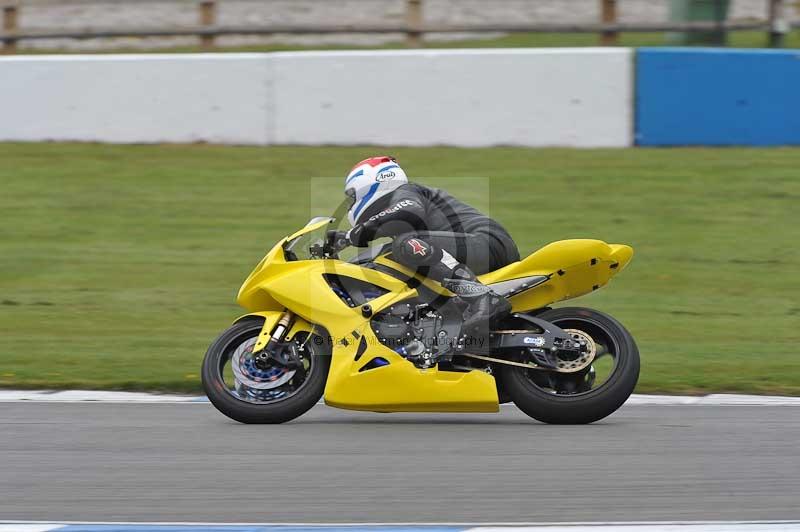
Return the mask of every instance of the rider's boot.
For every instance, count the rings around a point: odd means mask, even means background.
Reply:
[[[468,305],[464,312],[463,331],[487,331],[492,326],[511,312],[511,305],[506,298],[497,294],[488,287],[480,282],[476,277],[466,266],[460,264],[454,269],[455,277],[443,279],[442,285],[455,294]]]

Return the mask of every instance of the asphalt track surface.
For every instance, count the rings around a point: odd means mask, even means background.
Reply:
[[[0,519],[33,520],[267,522],[472,522],[750,520],[800,519],[800,407],[781,406],[627,406],[605,421],[590,426],[549,426],[533,422],[515,408],[505,406],[500,414],[460,415],[377,414],[340,411],[319,405],[299,420],[280,426],[243,426],[227,420],[209,404],[0,403]]]

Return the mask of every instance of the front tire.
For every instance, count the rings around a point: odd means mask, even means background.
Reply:
[[[203,387],[212,404],[221,412],[233,420],[247,424],[272,424],[283,423],[298,417],[310,409],[319,401],[323,394],[331,361],[328,353],[323,351],[322,342],[307,341],[304,345],[304,349],[308,349],[310,357],[310,368],[304,380],[297,390],[283,398],[260,402],[251,402],[240,397],[224,377],[224,367],[237,347],[252,341],[257,338],[263,326],[263,318],[250,318],[236,323],[221,334],[208,349],[202,365],[202,379]]]
[[[632,336],[619,322],[609,315],[591,309],[575,307],[552,309],[536,316],[563,329],[575,329],[589,334],[597,344],[605,349],[604,355],[613,354],[614,364],[605,381],[594,388],[594,365],[579,374],[558,374],[507,365],[502,365],[500,372],[503,388],[521,410],[534,419],[551,424],[586,424],[600,420],[616,411],[631,395],[638,380],[640,365],[638,349]]]

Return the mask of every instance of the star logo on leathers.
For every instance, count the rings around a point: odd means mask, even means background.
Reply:
[[[425,256],[427,252],[425,245],[415,239],[412,239],[407,242],[411,247],[414,254]]]

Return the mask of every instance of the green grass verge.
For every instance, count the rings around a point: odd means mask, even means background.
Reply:
[[[599,35],[588,33],[515,33],[497,38],[445,41],[423,41],[422,48],[518,48],[541,47],[583,47],[599,45]],[[408,48],[402,40],[381,45],[321,45],[307,46],[277,43],[273,44],[224,47],[214,48],[214,52],[257,52],[327,50],[396,49]],[[651,46],[672,46],[665,33],[651,32],[653,33],[620,33],[618,46],[628,47]],[[768,48],[768,38],[765,32],[747,31],[735,31],[728,34],[728,46],[734,48]],[[202,51],[199,46],[180,46],[174,47],[145,49],[116,47],[93,51],[83,51],[79,53],[194,53]],[[800,48],[800,29],[786,34],[784,46],[788,48]],[[38,49],[22,48],[19,53],[28,54],[56,54],[77,52],[60,49]]]
[[[0,144],[0,387],[66,387],[198,391],[199,365],[207,344],[241,312],[233,301],[239,285],[270,245],[308,220],[312,204],[334,207],[340,196],[340,179],[314,183],[312,196],[309,177],[344,175],[353,162],[384,149],[316,147],[118,146],[82,144]],[[637,253],[630,267],[605,289],[571,302],[608,311],[628,326],[640,344],[643,362],[639,392],[701,392],[724,391],[800,394],[800,301],[798,295],[800,256],[796,211],[800,196],[800,149],[622,149],[618,150],[404,148],[393,150],[411,176],[442,176],[421,181],[449,185],[457,195],[476,200],[508,227],[525,253],[559,238],[591,237],[634,245]],[[487,176],[489,180],[447,180],[451,176]]]

